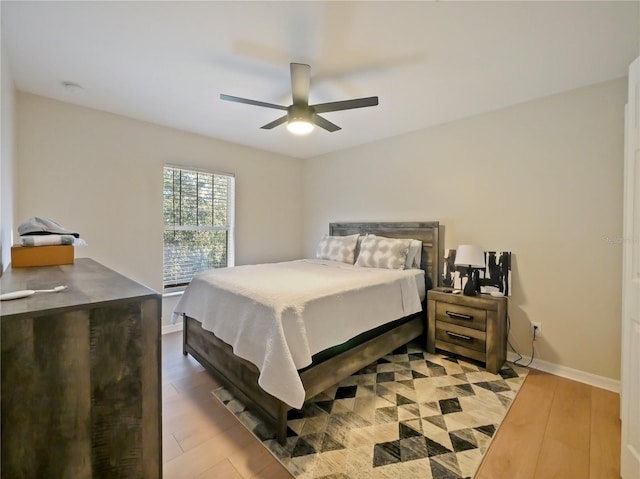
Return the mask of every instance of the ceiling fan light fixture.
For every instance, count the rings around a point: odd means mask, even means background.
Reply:
[[[288,131],[296,135],[305,135],[310,133],[314,128],[314,124],[313,120],[314,112],[306,105],[293,105],[288,109],[287,120],[287,127]]]
[[[295,119],[288,121],[287,126],[288,131],[296,135],[305,135],[310,133],[314,129],[314,125],[307,120],[299,119]]]

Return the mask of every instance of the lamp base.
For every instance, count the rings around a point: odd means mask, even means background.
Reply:
[[[467,273],[467,281],[463,290],[463,294],[466,296],[477,296],[477,284],[475,271],[471,268],[468,268]]]
[[[463,294],[466,296],[476,296],[477,294],[476,289],[475,282],[472,277],[467,280],[467,281],[465,286],[463,290]]]

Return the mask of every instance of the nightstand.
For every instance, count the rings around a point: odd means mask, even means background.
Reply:
[[[459,294],[448,293],[452,288],[436,288],[428,291],[427,300],[428,321],[427,340],[427,351],[434,354],[437,349],[450,352],[485,363],[487,371],[494,373],[498,372],[506,359],[506,322],[508,302],[507,297],[494,297],[487,294],[481,294],[472,297]]]

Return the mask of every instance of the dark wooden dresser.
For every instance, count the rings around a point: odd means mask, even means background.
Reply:
[[[154,291],[115,272],[90,259],[80,258],[73,265],[9,269],[0,279],[0,289],[3,293],[20,290],[50,289],[65,284],[69,289],[56,293],[38,293],[26,298],[1,302],[1,477],[14,479],[162,478],[161,443],[161,345],[160,341],[161,295]]]
[[[436,288],[428,291],[428,314],[427,351],[433,353],[438,349],[450,352],[485,363],[487,371],[495,374],[499,371],[506,359],[507,314],[508,302],[507,297],[493,297],[488,294],[481,294],[472,297],[450,293],[451,288]]]

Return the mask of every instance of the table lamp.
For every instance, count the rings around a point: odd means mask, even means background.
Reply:
[[[484,250],[482,247],[474,245],[460,245],[456,251],[455,266],[463,267],[467,267],[467,281],[463,291],[463,294],[467,296],[475,296],[478,286],[477,277],[478,273],[478,269],[485,269],[485,259]]]

